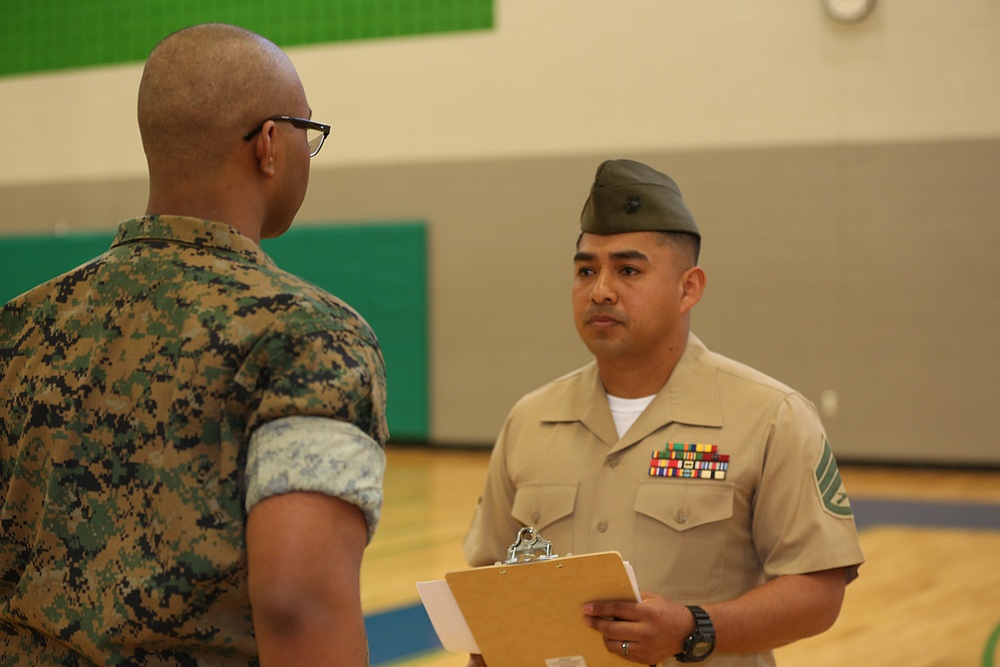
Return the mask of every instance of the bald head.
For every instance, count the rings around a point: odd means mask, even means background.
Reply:
[[[138,122],[152,178],[202,177],[215,171],[243,141],[242,137],[267,117],[287,113],[290,101],[303,99],[301,82],[290,60],[276,45],[256,34],[234,26],[219,24],[205,24],[184,29],[165,38],[149,56],[141,80],[138,99]]]

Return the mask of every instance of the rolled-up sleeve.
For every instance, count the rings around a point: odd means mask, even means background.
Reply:
[[[382,447],[366,433],[352,424],[324,417],[306,416],[290,416],[268,422],[256,429],[250,439],[246,470],[247,490],[245,504],[247,512],[257,503],[272,496],[293,492],[316,492],[335,497],[358,507],[365,515],[370,543],[379,522],[383,496],[382,486],[385,468],[385,456]]]

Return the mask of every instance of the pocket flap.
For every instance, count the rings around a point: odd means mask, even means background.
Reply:
[[[541,532],[547,526],[572,514],[574,510],[578,484],[565,482],[547,483],[526,483],[516,490],[511,512],[512,516],[523,525],[533,527]]]
[[[706,524],[730,519],[733,515],[734,491],[735,487],[729,483],[672,480],[667,483],[660,479],[640,483],[635,502],[635,511],[662,523],[678,531],[683,531]]]

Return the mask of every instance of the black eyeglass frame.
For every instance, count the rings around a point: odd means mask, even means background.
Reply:
[[[267,121],[284,122],[288,122],[298,129],[315,130],[322,132],[322,138],[315,150],[310,153],[310,157],[315,156],[320,150],[325,140],[329,136],[332,126],[303,118],[279,115],[270,117],[262,121],[260,125],[248,133],[243,137],[245,141],[250,141],[254,137],[261,132]]]

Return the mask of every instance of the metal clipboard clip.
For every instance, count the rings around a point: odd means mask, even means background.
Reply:
[[[552,549],[551,542],[544,540],[534,527],[524,527],[519,530],[514,543],[508,549],[508,559],[502,563],[498,561],[495,565],[524,563],[559,558],[551,553]]]

